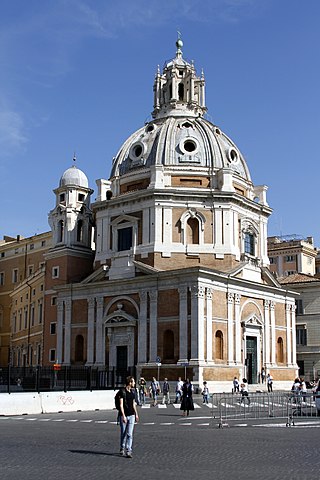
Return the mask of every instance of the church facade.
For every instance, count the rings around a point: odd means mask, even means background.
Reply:
[[[75,166],[64,173],[56,190],[56,206],[48,216],[53,235],[52,248],[46,253],[46,309],[48,320],[57,321],[56,337],[44,348],[53,350],[57,362],[63,364],[81,364],[121,368],[137,367],[137,373],[149,379],[161,368],[161,375],[173,380],[186,374],[199,386],[205,380],[213,387],[229,388],[234,376],[248,378],[249,383],[257,384],[262,366],[278,381],[290,385],[296,374],[295,301],[294,295],[281,286],[270,272],[267,251],[267,222],[271,211],[266,198],[267,186],[254,186],[244,157],[231,139],[206,118],[205,79],[203,74],[197,75],[194,65],[183,58],[182,41],[178,38],[175,57],[156,73],[154,84],[154,107],[151,120],[127,139],[114,159],[109,179],[97,180],[98,191],[97,200],[91,204],[91,191],[84,173]],[[92,250],[92,237],[96,246]]]

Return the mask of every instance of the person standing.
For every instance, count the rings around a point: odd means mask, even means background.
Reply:
[[[154,376],[150,385],[151,394],[153,399],[153,406],[156,406],[157,404],[158,395],[160,394],[160,387],[159,383]]]
[[[265,383],[266,375],[265,369],[263,366],[261,369],[261,383],[263,384]]]
[[[139,392],[140,404],[145,405],[146,387],[147,384],[145,379],[143,378],[145,377],[141,377],[139,381]]]
[[[273,391],[273,378],[269,372],[267,375],[267,385],[268,393],[272,393]]]
[[[192,411],[194,410],[193,397],[192,399],[193,388],[192,384],[188,378],[187,378],[184,383],[182,389],[182,399],[181,403],[180,410],[183,410],[183,416],[187,415],[188,417],[190,409]]]
[[[205,380],[203,383],[202,397],[203,395],[203,403],[208,404],[209,398],[209,389],[207,385],[207,383]]]
[[[134,391],[135,387],[135,381],[132,376],[128,376],[126,380],[126,385],[124,389],[120,391],[120,408],[118,417],[120,426],[120,455],[125,456],[128,458],[132,458],[133,433],[134,429],[135,422],[139,422],[139,418],[136,406],[135,395]]]
[[[175,393],[176,393],[175,403],[177,403],[181,402],[182,395],[182,391],[183,383],[180,376],[179,378],[178,376]]]
[[[235,376],[233,380],[233,384],[232,393],[239,393],[240,389],[239,381],[237,377]]]
[[[169,406],[170,402],[170,395],[169,390],[170,392],[170,386],[166,377],[164,380],[164,382],[162,388],[163,398],[162,402],[163,404],[167,403]]]

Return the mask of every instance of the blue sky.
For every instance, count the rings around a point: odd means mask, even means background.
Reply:
[[[204,69],[206,81],[206,100],[209,118],[234,140],[246,159],[255,185],[268,184],[268,202],[274,210],[269,222],[269,235],[312,235],[320,247],[320,226],[317,217],[320,152],[318,143],[320,126],[319,50],[320,40],[320,2],[316,0],[191,0],[54,0],[2,0],[0,6],[0,182],[1,194],[0,235],[34,235],[49,230],[46,216],[56,201],[52,190],[57,187],[62,173],[71,166],[74,150],[77,157],[77,166],[87,174],[91,188],[96,188],[95,179],[109,177],[111,161],[126,138],[148,120],[153,107],[153,81],[157,66],[175,55],[176,31],[182,32],[184,58],[194,60],[198,74]]]

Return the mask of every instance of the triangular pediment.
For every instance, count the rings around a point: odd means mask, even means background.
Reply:
[[[109,268],[107,265],[103,265],[101,266],[91,274],[83,280],[82,280],[81,284],[87,284],[94,283],[100,281],[106,280],[108,276],[108,272]]]

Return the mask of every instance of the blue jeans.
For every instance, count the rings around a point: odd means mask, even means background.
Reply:
[[[123,418],[120,414],[119,418],[120,428],[120,449],[126,449],[127,452],[132,452],[133,434],[134,427],[135,423],[135,415],[131,415],[126,417],[127,421],[126,423],[123,422]]]

